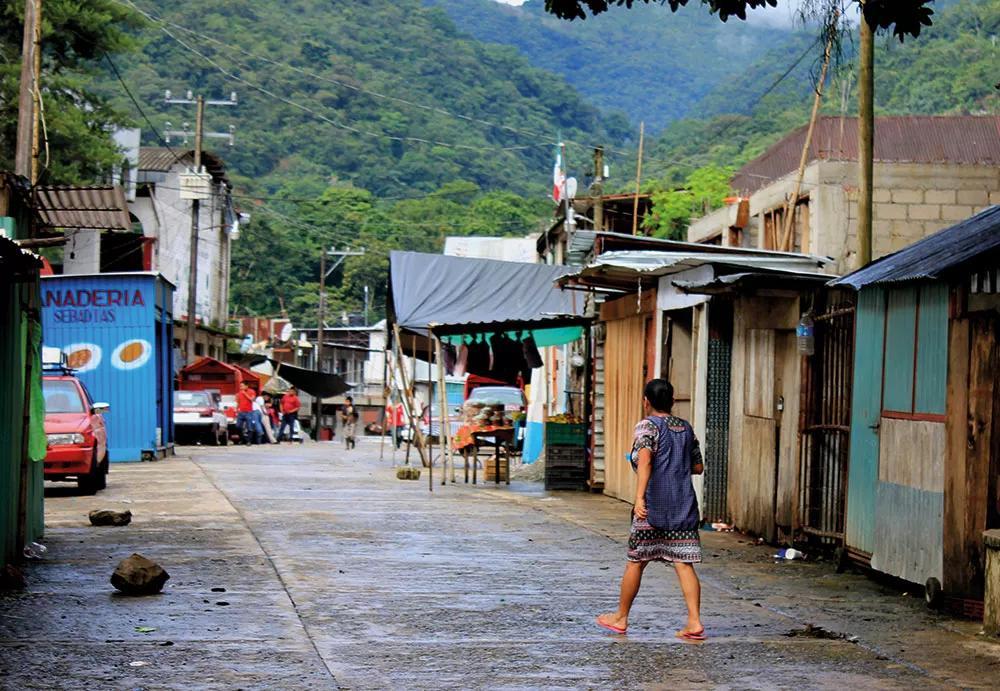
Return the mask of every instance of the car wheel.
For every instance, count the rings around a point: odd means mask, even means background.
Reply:
[[[79,476],[77,480],[77,485],[80,492],[85,495],[94,495],[100,489],[101,467],[95,455],[92,459],[90,471],[87,474]]]
[[[107,478],[109,470],[109,459],[106,453],[99,467],[98,474],[98,485],[97,489],[100,490],[106,489],[107,485]]]

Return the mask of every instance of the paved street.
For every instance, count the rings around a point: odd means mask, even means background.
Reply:
[[[773,563],[770,549],[733,534],[705,533],[704,616],[710,639],[704,644],[680,643],[672,634],[683,621],[683,605],[672,572],[654,565],[648,571],[627,638],[608,634],[592,624],[595,613],[614,606],[629,507],[599,495],[543,492],[539,485],[523,482],[507,487],[436,486],[396,480],[389,461],[378,462],[378,442],[366,438],[353,453],[336,444],[218,449],[185,448],[168,461],[113,466],[108,490],[95,497],[77,497],[68,487],[51,489],[46,501],[48,555],[28,568],[29,590],[0,596],[0,689],[135,689],[734,688],[990,688],[1000,683],[1000,645],[978,637],[979,625],[927,612],[920,599],[856,574],[836,575],[828,563]],[[117,597],[107,580],[117,561],[135,550],[158,561],[172,574],[162,595],[144,598]],[[136,517],[128,528],[93,528],[85,516],[92,508],[130,508]],[[807,623],[825,628],[834,639],[808,634]]]

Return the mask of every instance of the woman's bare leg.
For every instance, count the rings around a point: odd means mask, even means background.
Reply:
[[[620,588],[620,596],[618,609],[614,612],[608,612],[600,615],[598,619],[602,622],[623,629],[627,629],[629,613],[635,598],[639,591],[643,572],[648,562],[634,562],[628,561],[626,565]]]
[[[674,562],[674,567],[677,574],[688,611],[687,623],[682,632],[687,633],[696,633],[704,631],[700,616],[700,582],[692,564],[686,563]]]

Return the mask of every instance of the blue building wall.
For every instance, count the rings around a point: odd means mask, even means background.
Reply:
[[[107,402],[111,409],[105,416],[108,432],[109,457],[112,462],[138,461],[160,453],[172,443],[172,321],[170,313],[173,286],[159,276],[152,274],[100,274],[45,277],[42,282],[42,316],[44,345],[61,349],[95,401]]]

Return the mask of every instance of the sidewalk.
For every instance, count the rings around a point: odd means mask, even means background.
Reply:
[[[831,564],[772,561],[772,548],[756,546],[734,534],[704,533],[704,616],[710,639],[703,645],[682,644],[672,634],[683,620],[683,604],[672,571],[658,567],[648,570],[627,637],[608,634],[593,624],[594,614],[615,605],[630,507],[597,494],[544,492],[538,484],[437,486],[396,480],[388,459],[378,462],[378,445],[365,439],[353,453],[336,444],[191,450],[162,462],[113,466],[108,490],[95,497],[78,497],[60,487],[47,496],[47,556],[27,568],[28,590],[0,596],[0,689],[488,689],[650,688],[693,689],[994,688],[1000,678],[1000,645],[976,635],[979,626],[928,612],[922,602],[855,574],[835,575]],[[136,599],[117,596],[107,581],[116,563],[135,550],[160,562],[172,575],[162,595]],[[134,522],[125,528],[93,528],[86,522],[89,509],[131,508]],[[807,623],[827,629],[836,639],[802,635]]]

